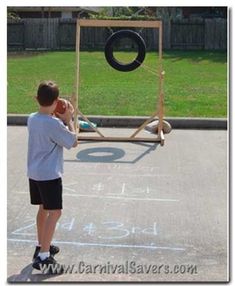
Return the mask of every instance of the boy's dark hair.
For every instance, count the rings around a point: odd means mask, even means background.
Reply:
[[[59,89],[57,85],[54,82],[50,81],[44,81],[42,82],[41,82],[38,88],[37,95],[37,99],[40,105],[43,106],[49,106],[53,104],[54,100],[55,100],[58,98],[59,94]]]

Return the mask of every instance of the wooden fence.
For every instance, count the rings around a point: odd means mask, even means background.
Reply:
[[[65,19],[53,18],[51,19],[22,19],[17,21],[9,20],[7,27],[7,37],[8,51],[17,50],[75,50],[76,19]],[[163,49],[179,49],[222,50],[227,50],[227,20],[220,18],[216,19],[206,19],[190,20],[186,19],[174,21],[163,21]],[[102,50],[108,36],[112,33],[114,29],[106,28],[93,28],[85,27],[81,29],[81,50]],[[153,29],[136,29],[144,39],[148,50],[155,50],[158,46],[158,37],[156,33]]]

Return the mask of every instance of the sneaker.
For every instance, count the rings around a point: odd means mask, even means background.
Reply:
[[[60,248],[54,245],[50,245],[50,247],[49,251],[51,256],[53,256],[57,254],[60,250]]]
[[[50,256],[44,260],[40,260],[42,259],[38,256],[34,261],[32,265],[33,268],[39,270],[44,274],[61,274],[65,271],[64,270],[63,266],[58,263],[57,262],[54,258],[55,257]]]
[[[59,247],[55,246],[56,245],[51,245],[49,250],[50,254],[50,256],[54,256],[55,255],[60,251]],[[41,248],[40,246],[36,246],[35,251],[33,257],[33,261],[35,260],[39,253]]]

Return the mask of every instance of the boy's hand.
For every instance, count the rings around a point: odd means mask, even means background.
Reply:
[[[67,106],[72,113],[73,114],[74,113],[74,109],[72,103],[69,101],[67,101]]]
[[[68,106],[67,104],[66,109],[64,113],[63,114],[59,113],[56,113],[56,117],[57,115],[67,126],[71,121],[73,116],[74,110],[74,109],[71,103],[68,100]]]

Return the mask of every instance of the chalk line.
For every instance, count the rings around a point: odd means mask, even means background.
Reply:
[[[95,198],[106,199],[112,199],[129,200],[147,201],[153,201],[170,202],[178,202],[180,201],[176,199],[172,199],[156,198],[140,198],[136,197],[114,196],[109,196],[111,195],[105,196],[97,195],[79,194],[74,194],[64,193],[63,196],[81,197]],[[19,194],[28,194],[28,192],[16,192]]]
[[[64,193],[64,196],[82,197],[96,198],[105,199],[112,199],[129,200],[147,201],[153,201],[172,202],[176,202],[180,201],[176,199],[171,199],[153,198],[141,198],[133,197],[117,196],[113,196],[107,195],[109,196],[92,195],[82,194],[68,194]]]
[[[95,195],[77,194],[68,194],[64,193],[63,196],[72,197],[84,197],[91,198],[108,199],[126,200],[139,201],[148,201],[153,202],[151,201],[166,202],[179,202],[179,200],[173,199],[168,199],[150,198],[141,198],[131,197],[127,197],[121,196],[123,197],[113,196],[107,196]],[[28,192],[16,192],[19,194],[28,194]]]
[[[83,246],[100,247],[104,247],[123,248],[140,248],[144,249],[163,250],[181,251],[185,251],[185,248],[175,247],[165,246],[161,246],[143,245],[139,245],[119,244],[114,244],[94,243],[87,243],[68,241],[56,241],[56,240],[52,242],[56,244],[65,244],[70,245]],[[34,243],[38,242],[36,240],[20,239],[9,238],[8,241],[16,242],[29,243]]]
[[[157,174],[159,173],[153,174],[140,174],[137,172],[139,174],[127,173],[113,173],[103,172],[99,174],[100,173],[94,172],[79,172],[79,176],[83,177],[86,176],[90,177],[91,176],[105,176],[115,175],[115,177],[147,177],[147,178],[150,177],[156,178],[160,177],[167,178],[172,177],[172,175],[162,174]]]

